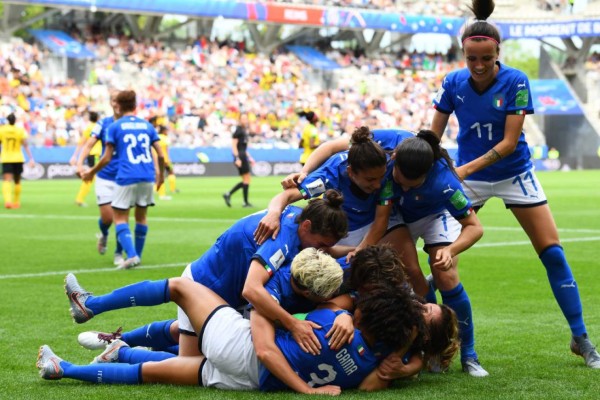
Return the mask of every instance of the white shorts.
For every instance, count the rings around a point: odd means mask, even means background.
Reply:
[[[222,306],[214,311],[208,318],[201,333],[201,351],[207,359],[203,362],[201,369],[202,384],[206,387],[215,387],[220,389],[239,390],[256,390],[259,386],[259,362],[256,356],[251,336],[250,321],[244,318],[234,309],[229,306]]]
[[[460,234],[463,226],[445,209],[443,212],[425,217],[418,220],[407,225],[414,242],[416,243],[417,239],[422,238],[425,243],[424,249],[426,252],[429,247],[446,246],[454,242]]]
[[[463,187],[467,195],[471,200],[474,207],[481,207],[490,197],[497,197],[503,200],[506,208],[517,207],[529,207],[548,203],[547,199],[542,187],[532,168],[532,169],[512,178],[496,182],[492,182],[467,180],[463,183]]]
[[[154,184],[151,182],[141,182],[139,183],[123,186],[117,184],[114,193],[114,198],[111,204],[113,208],[124,210],[127,210],[134,206],[146,207],[154,205]]]
[[[179,325],[179,331],[183,331],[184,333],[191,334],[195,335],[195,331],[192,324],[187,315],[179,305],[177,308],[177,314]],[[186,278],[190,280],[194,281],[191,271],[191,264],[188,264],[184,270],[181,276],[182,278]]]
[[[348,233],[348,236],[342,239],[335,244],[337,245],[350,246],[355,247],[359,245],[368,232],[372,224],[372,223],[365,226],[355,230]],[[387,231],[394,229],[396,227],[405,225],[403,218],[400,213],[392,212],[389,218],[388,223]]]
[[[102,205],[111,204],[114,194],[115,189],[117,185],[114,181],[107,180],[96,176],[95,183],[95,192],[97,201],[97,205],[102,206]]]

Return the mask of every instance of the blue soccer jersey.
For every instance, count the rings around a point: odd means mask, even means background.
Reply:
[[[333,311],[326,309],[312,311],[305,319],[319,324],[322,328],[313,330],[322,346],[320,355],[312,355],[303,351],[295,341],[289,331],[277,330],[275,341],[293,370],[297,373],[299,377],[313,387],[318,387],[326,385],[336,385],[344,389],[356,388],[377,366],[382,358],[390,352],[376,352],[369,348],[362,336],[360,330],[356,329],[353,341],[336,351],[330,349],[325,335],[331,328],[336,317]],[[259,384],[260,389],[266,391],[283,390],[287,387],[263,366],[260,367]]]
[[[393,195],[391,180],[393,164],[388,165],[388,170],[381,184],[381,189],[369,194],[364,192],[352,182],[347,172],[348,162],[348,151],[333,155],[320,167],[308,175],[300,185],[299,189],[304,199],[321,196],[327,189],[336,189],[342,193],[344,200],[342,208],[347,214],[350,231],[355,231],[373,222],[377,205],[385,205],[389,203]]]
[[[153,159],[151,153],[152,144],[160,140],[156,131],[152,125],[147,121],[134,116],[126,116],[111,124],[108,130],[107,143],[112,143],[115,148],[115,152],[118,159],[118,170],[115,182],[119,185],[124,186],[141,182],[155,182],[155,171]]]
[[[447,114],[455,113],[459,122],[457,166],[461,166],[485,154],[504,138],[506,116],[512,114],[532,114],[534,110],[528,78],[525,73],[497,62],[499,70],[494,81],[486,91],[480,92],[475,89],[471,81],[469,70],[465,68],[448,74],[445,79],[433,102],[435,108],[440,112]],[[522,131],[515,151],[497,162],[469,176],[467,179],[493,182],[510,178],[529,170],[532,166],[529,149]]]
[[[462,219],[470,214],[472,205],[470,200],[465,194],[461,184],[457,177],[453,174],[444,159],[437,160],[433,167],[429,172],[425,180],[421,186],[404,191],[400,185],[394,184],[394,190],[398,200],[399,208],[406,223],[414,222],[420,219],[440,212],[445,209],[456,219]]]
[[[372,129],[373,136],[373,140],[382,147],[385,151],[393,151],[404,139],[415,136],[412,132],[404,130],[398,129]]]
[[[291,314],[308,312],[315,308],[315,303],[305,297],[294,292],[291,282],[292,277],[291,272],[291,261],[277,270],[265,285],[265,288],[269,293],[278,303],[281,307]],[[340,264],[345,275],[349,268],[349,264],[345,262],[346,256],[335,260]]]
[[[309,312],[315,308],[316,304],[303,296],[294,292],[291,282],[291,264],[287,264],[278,269],[268,282],[265,284],[265,288],[269,293],[278,303],[281,307],[291,314]]]
[[[197,260],[191,264],[191,272],[194,280],[208,287],[223,298],[230,305],[235,308],[246,303],[241,295],[252,259],[257,259],[271,275],[283,265],[290,262],[301,251],[301,244],[297,233],[298,229],[297,217],[303,212],[301,208],[294,206],[287,206],[282,214],[281,219],[281,229],[276,239],[268,239],[259,247],[254,239],[254,232],[259,222],[266,214],[266,209],[241,219],[221,235],[211,247]]]
[[[91,137],[93,137],[101,141],[102,147],[102,156],[106,150],[108,128],[114,121],[114,116],[110,116],[102,119],[95,125],[91,133]],[[113,156],[110,162],[101,169],[97,174],[97,176],[103,179],[111,181],[115,181],[118,169],[118,159],[113,152]]]

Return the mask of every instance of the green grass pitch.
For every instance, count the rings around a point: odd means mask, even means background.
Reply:
[[[179,276],[186,264],[200,256],[229,225],[253,210],[242,208],[241,190],[232,197],[233,208],[226,208],[221,195],[239,180],[232,178],[182,178],[177,181],[182,193],[174,194],[172,201],[161,201],[149,211],[149,230],[142,266],[130,271],[115,271],[111,261],[115,241],[112,227],[108,254],[99,256],[95,247],[98,215],[92,192],[88,197],[89,208],[77,208],[73,201],[80,182],[74,180],[23,182],[22,209],[0,211],[0,399],[147,399],[151,398],[200,399],[298,398],[294,393],[234,393],[200,388],[159,385],[137,386],[101,386],[65,379],[57,383],[39,379],[35,363],[38,346],[48,344],[62,357],[75,363],[88,363],[96,354],[80,347],[76,341],[77,333],[86,330],[113,330],[120,326],[127,330],[151,321],[176,317],[175,304],[150,308],[142,307],[103,314],[83,325],[75,325],[71,320],[63,287],[64,274],[74,271],[85,288],[99,294],[133,282]],[[552,296],[544,268],[515,220],[498,200],[489,202],[479,214],[485,229],[484,237],[478,244],[461,256],[459,272],[473,304],[477,349],[482,363],[491,374],[488,378],[474,379],[461,372],[459,362],[454,363],[449,373],[438,375],[425,373],[415,381],[396,382],[392,390],[371,394],[349,391],[342,394],[343,398],[378,399],[596,399],[600,397],[600,371],[586,368],[581,358],[571,355],[569,349],[570,331]],[[576,277],[583,302],[587,327],[593,341],[600,342],[600,205],[600,171],[573,171],[564,173],[539,173],[556,220],[567,256]],[[279,191],[279,178],[253,178],[249,199],[258,209],[265,208],[270,198]]]

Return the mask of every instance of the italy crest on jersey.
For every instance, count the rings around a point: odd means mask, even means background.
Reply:
[[[503,109],[505,104],[505,100],[504,95],[503,93],[498,93],[494,95],[493,100],[493,107],[497,109]]]

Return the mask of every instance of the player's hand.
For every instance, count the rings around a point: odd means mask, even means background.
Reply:
[[[325,337],[330,339],[328,343],[330,348],[337,351],[344,345],[348,343],[351,343],[354,337],[354,330],[353,317],[349,314],[339,314],[335,319],[332,327],[327,333]]]
[[[164,181],[164,175],[163,173],[159,173],[157,176],[156,185],[156,190],[158,191],[159,188],[163,185]]]
[[[75,166],[77,162],[77,159],[75,157],[71,157],[71,158],[69,162],[69,163],[71,166]]]
[[[387,380],[391,380],[410,377],[420,372],[424,364],[422,359],[418,356],[415,355],[410,358],[408,363],[406,364],[402,361],[402,356],[396,353],[392,353],[385,358],[380,364],[377,369],[377,375],[380,379]]]
[[[306,394],[310,394],[319,395],[324,395],[337,396],[341,394],[341,388],[340,386],[330,385],[326,385],[318,388],[312,388],[310,392]]]
[[[259,222],[257,227],[254,233],[254,238],[257,244],[261,245],[270,238],[275,240],[280,230],[280,216],[273,212],[268,212]]]
[[[237,168],[241,168],[242,164],[242,161],[240,159],[236,159],[234,162],[234,164],[235,164]]]
[[[284,178],[281,182],[281,185],[284,190],[291,188],[299,187],[297,186],[306,178],[307,174],[301,172],[299,173],[294,173],[290,174]]]
[[[81,177],[83,181],[89,181],[93,180],[94,174],[91,173],[91,170],[80,171],[80,177]]]
[[[433,267],[443,271],[447,271],[452,268],[453,264],[453,256],[450,251],[448,247],[443,247],[445,248],[440,249],[436,252],[436,256],[434,261],[432,265]]]
[[[294,339],[299,345],[302,350],[313,355],[320,355],[321,345],[318,339],[314,333],[312,329],[321,329],[321,326],[311,321],[304,321],[298,320],[295,324],[291,330],[292,335]]]
[[[35,161],[32,159],[31,158],[28,162],[29,167],[33,168],[35,165]]]
[[[359,250],[355,249],[348,252],[346,256],[346,263],[348,263],[349,264],[354,256],[355,256],[358,251]]]

